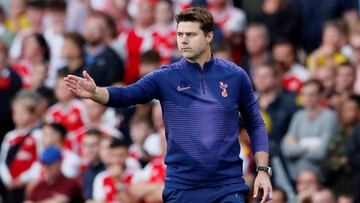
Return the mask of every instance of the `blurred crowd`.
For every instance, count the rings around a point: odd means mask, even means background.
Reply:
[[[62,78],[69,74],[81,76],[85,69],[99,86],[122,86],[134,83],[143,76],[181,57],[176,49],[176,24],[173,17],[177,12],[192,6],[204,6],[210,10],[216,23],[214,40],[212,46],[214,56],[232,61],[245,70],[251,79],[269,136],[270,144],[270,163],[273,169],[272,183],[274,188],[273,203],[343,203],[360,202],[360,28],[358,0],[140,0],[0,0],[0,139],[1,143],[0,160],[0,201],[9,203],[56,202],[121,202],[125,203],[140,202],[154,203],[160,202],[165,176],[164,158],[166,151],[165,131],[162,118],[161,104],[157,101],[124,109],[107,108],[90,100],[80,100],[68,91]],[[246,182],[251,186],[256,175],[254,161],[246,131],[242,130],[239,135]],[[254,202],[251,197],[246,202]]]

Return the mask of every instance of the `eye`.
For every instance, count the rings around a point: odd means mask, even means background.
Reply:
[[[183,33],[177,33],[178,38],[179,37],[182,37],[183,35]]]

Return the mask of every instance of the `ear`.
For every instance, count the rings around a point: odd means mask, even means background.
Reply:
[[[206,39],[209,44],[212,42],[214,36],[214,32],[212,31],[211,31],[206,35]]]

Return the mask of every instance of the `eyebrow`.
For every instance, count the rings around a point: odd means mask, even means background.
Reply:
[[[192,34],[196,34],[196,32],[183,32],[177,31],[177,34],[186,34],[187,35]]]

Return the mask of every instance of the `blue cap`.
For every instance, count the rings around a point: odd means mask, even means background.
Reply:
[[[40,157],[40,162],[49,165],[54,163],[62,159],[62,153],[60,149],[56,147],[50,146],[52,147],[47,147],[43,152]]]

